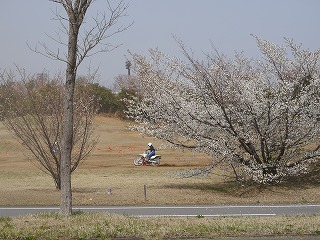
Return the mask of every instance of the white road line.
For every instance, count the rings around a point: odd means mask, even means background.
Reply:
[[[197,216],[206,217],[229,217],[252,216],[276,216],[276,214],[215,214],[213,215],[135,215],[132,217],[142,217],[140,218],[147,217],[199,217]]]
[[[61,208],[57,207],[0,207],[0,210],[58,210]]]
[[[232,206],[226,205],[227,206],[220,205],[222,206],[136,206],[138,207],[132,206],[125,206],[121,207],[119,206],[111,207],[113,206],[105,207],[74,207],[74,209],[86,209],[90,210],[90,209],[94,210],[109,209],[115,209],[113,210],[122,209],[211,209],[232,208],[277,208],[296,207],[294,208],[303,207],[320,207],[320,205],[243,205],[235,206],[237,205]]]

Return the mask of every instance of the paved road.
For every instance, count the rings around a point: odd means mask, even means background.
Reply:
[[[320,204],[300,204],[296,205],[227,205],[187,206],[74,206],[73,211],[96,212],[105,212],[142,217],[165,216],[187,217],[196,216],[212,217],[229,216],[259,216],[294,215],[320,215]],[[0,207],[0,217],[17,216],[35,214],[47,212],[58,212],[60,207]]]

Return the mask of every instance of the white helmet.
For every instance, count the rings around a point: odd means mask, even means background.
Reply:
[[[152,144],[153,143],[150,143],[146,144],[150,147]]]

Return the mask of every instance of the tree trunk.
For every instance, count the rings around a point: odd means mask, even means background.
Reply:
[[[75,87],[76,71],[76,64],[77,42],[79,27],[78,28],[72,19],[69,23],[69,30],[68,53],[68,62],[66,72],[65,97],[64,104],[63,127],[63,131],[61,151],[61,184],[60,207],[60,213],[64,215],[72,215],[72,201],[71,178],[71,157],[73,137],[73,127],[74,123],[73,116],[74,91]]]
[[[71,179],[71,156],[73,136],[73,104],[72,84],[66,83],[66,97],[64,105],[64,111],[63,128],[64,128],[62,140],[61,155],[61,167],[60,171],[61,175],[61,201],[60,210],[61,214],[66,215],[70,215],[72,212],[72,202]]]

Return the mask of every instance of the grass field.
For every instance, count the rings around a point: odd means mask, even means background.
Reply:
[[[222,176],[220,170],[216,169],[213,174],[206,177],[184,178],[177,177],[176,172],[209,164],[211,160],[202,155],[175,150],[161,149],[156,152],[162,156],[161,165],[157,167],[147,166],[137,167],[133,165],[133,159],[146,148],[146,144],[152,141],[156,147],[161,146],[161,141],[157,141],[127,130],[128,122],[100,116],[96,120],[96,132],[100,137],[100,141],[93,153],[77,170],[72,176],[73,198],[73,205],[149,205],[180,204],[240,204],[273,203],[319,203],[320,195],[320,187],[315,184],[291,183],[278,186],[242,186]],[[57,215],[50,215],[28,216],[16,218],[0,218],[0,239],[85,239],[140,238],[145,239],[182,238],[234,236],[320,235],[320,225],[319,216],[311,216],[260,218],[250,218],[246,217],[238,218],[165,218],[139,219],[126,216],[120,216],[104,214],[84,214],[80,213],[67,218]],[[0,205],[6,206],[39,205],[59,205],[59,191],[55,189],[53,181],[50,176],[39,170],[26,156],[26,152],[12,136],[0,124]],[[147,200],[144,195],[144,185],[147,185]]]
[[[306,185],[298,183],[293,183],[276,187],[272,186],[259,187],[253,186],[241,186],[219,175],[220,171],[218,169],[212,174],[207,177],[180,178],[175,175],[177,171],[206,165],[210,163],[210,159],[190,152],[182,152],[178,150],[161,149],[156,152],[162,155],[161,165],[157,167],[147,166],[137,167],[133,165],[133,159],[146,148],[147,143],[152,141],[156,147],[161,146],[161,142],[127,130],[128,122],[100,116],[96,120],[96,132],[99,136],[99,142],[92,154],[74,173],[72,178],[73,196],[73,205],[121,205],[144,204],[219,204],[236,203],[240,204],[259,203],[310,203],[319,202],[320,196],[320,187],[316,185]],[[59,205],[59,191],[54,188],[54,184],[50,176],[39,170],[25,155],[25,151],[0,124],[0,205]],[[147,188],[147,202],[144,196],[144,184]]]

